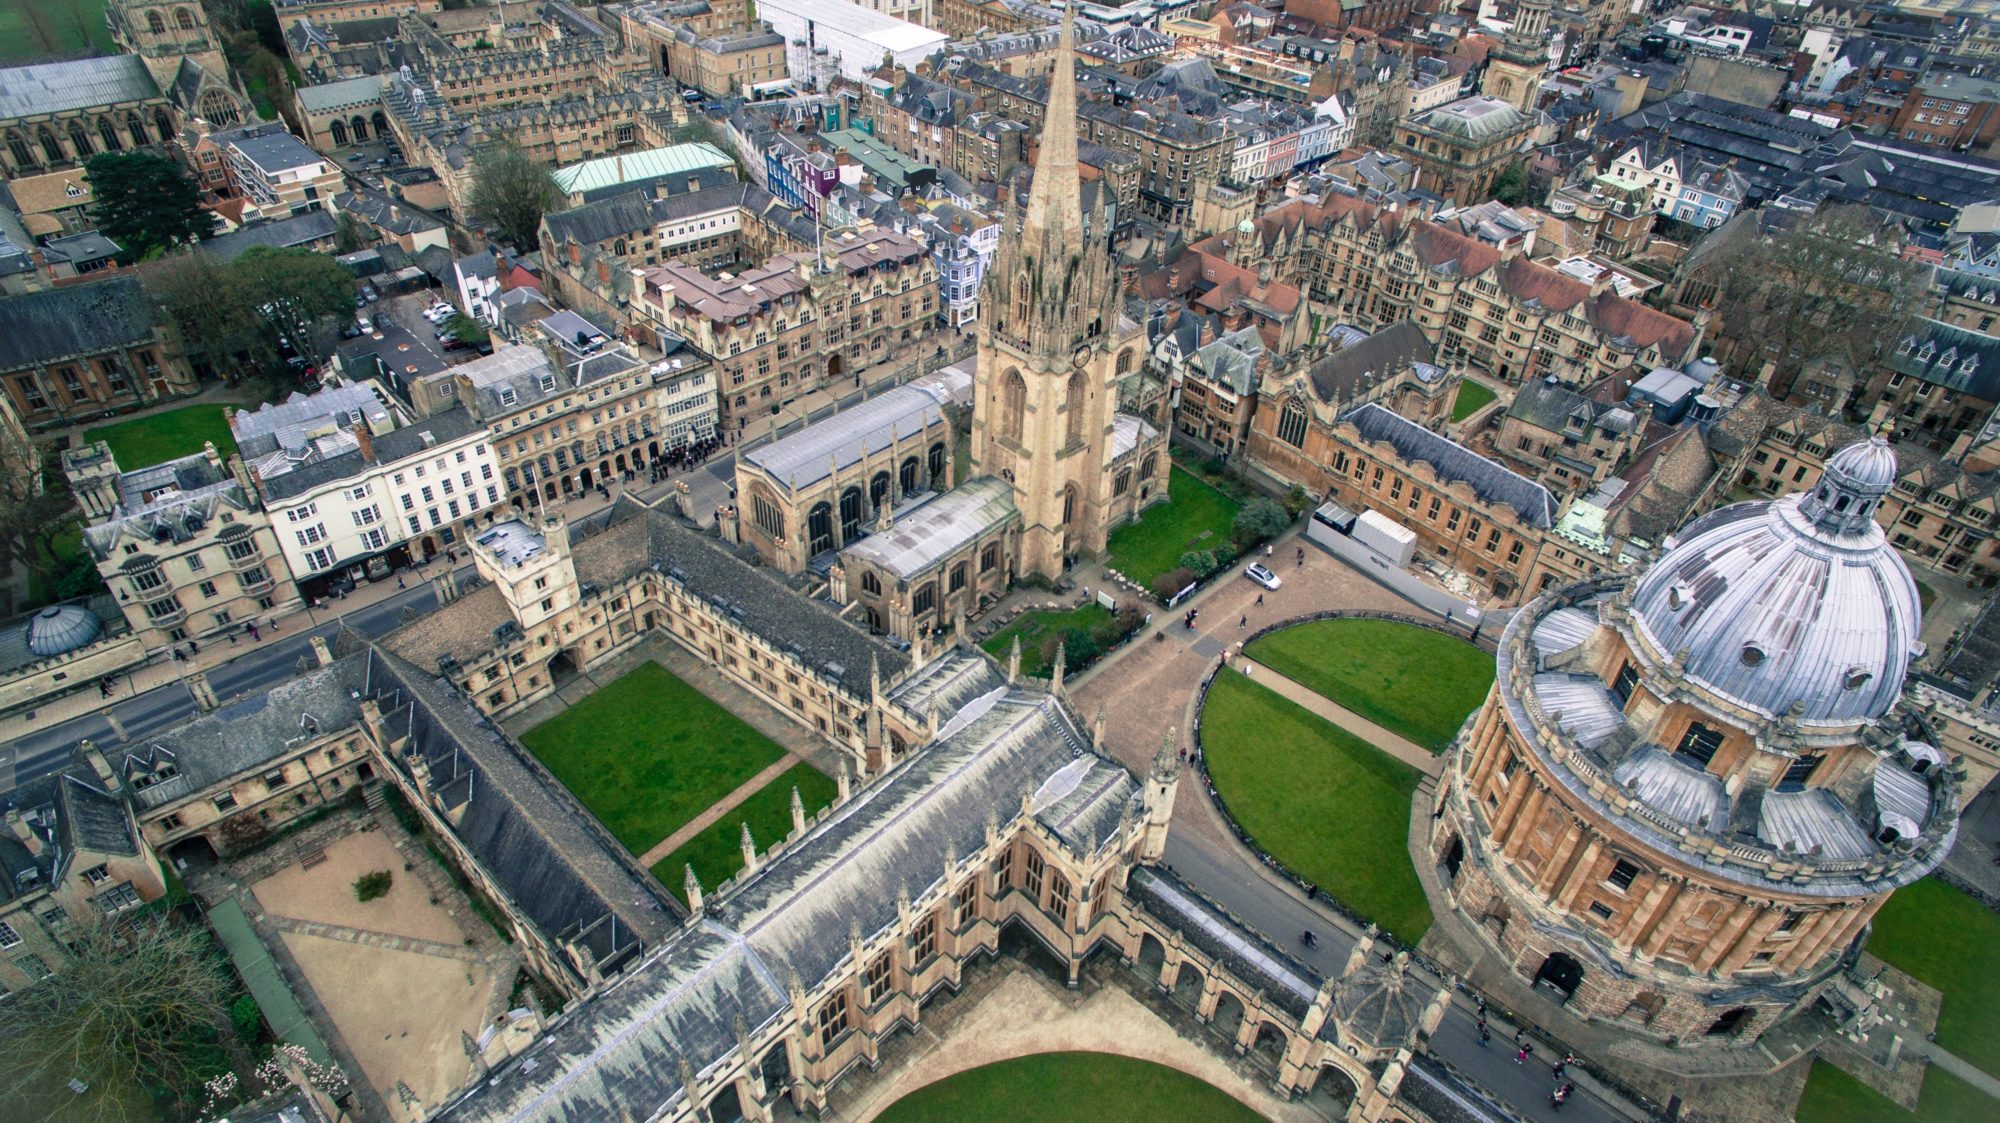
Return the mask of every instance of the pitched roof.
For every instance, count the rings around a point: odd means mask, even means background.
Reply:
[[[1365,441],[1389,443],[1404,463],[1421,462],[1429,465],[1442,482],[1466,481],[1483,502],[1511,506],[1522,521],[1542,529],[1553,527],[1557,503],[1546,488],[1453,441],[1449,440],[1372,402],[1348,411],[1340,420],[1353,426]]]
[[[154,310],[138,278],[127,276],[0,299],[0,322],[7,326],[0,334],[0,371],[18,369],[42,362],[145,342],[154,333]]]
[[[1011,484],[997,477],[984,476],[966,482],[899,517],[891,530],[872,534],[847,547],[844,555],[871,562],[903,580],[917,578],[973,541],[1018,518]]]
[[[1403,320],[1348,346],[1340,347],[1310,365],[1308,375],[1316,395],[1324,402],[1337,403],[1351,398],[1366,376],[1385,378],[1417,364],[1430,364],[1434,356],[1434,348],[1414,321]]]
[[[129,53],[0,69],[0,118],[60,113],[68,110],[158,98],[162,93],[141,57]]]

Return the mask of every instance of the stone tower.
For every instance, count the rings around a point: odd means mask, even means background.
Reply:
[[[230,74],[220,40],[199,0],[111,0],[106,9],[106,20],[114,38],[126,51],[140,56],[162,90],[170,90],[176,80],[182,59],[188,59],[219,78]]]
[[[1502,46],[1491,54],[1483,84],[1483,93],[1506,101],[1526,113],[1534,113],[1541,81],[1549,65],[1548,26],[1551,0],[1519,0],[1514,23],[1506,35]]]
[[[1106,479],[1117,399],[1114,342],[1119,307],[1108,235],[1115,219],[1107,191],[1088,214],[1082,209],[1077,149],[1072,7],[1065,10],[1032,188],[1015,228],[1011,221],[987,275],[976,371],[972,444],[974,474],[993,474],[1010,481],[1024,522],[1019,573],[1057,577],[1070,556],[1104,549],[1110,486]]]

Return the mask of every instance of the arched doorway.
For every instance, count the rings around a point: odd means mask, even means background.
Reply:
[[[1142,976],[1156,983],[1160,976],[1165,957],[1165,948],[1163,943],[1150,933],[1143,933],[1135,962]]]
[[[731,1082],[715,1094],[702,1117],[712,1123],[738,1123],[745,1118],[737,1085]]]
[[[788,1055],[784,1042],[780,1041],[767,1051],[761,1060],[759,1066],[767,1090],[774,1095],[789,1087],[791,1082],[791,1072]]]
[[[1754,1017],[1754,1011],[1747,1007],[1738,1006],[1727,1010],[1712,1023],[1705,1032],[1706,1036],[1714,1037],[1725,1036],[1731,1037],[1740,1036],[1750,1025]]]
[[[580,471],[581,490],[587,492],[593,488],[593,470],[588,467],[582,467]]]
[[[1464,862],[1465,850],[1462,837],[1454,833],[1449,840],[1444,852],[1441,864],[1449,881],[1455,881]]]
[[[1309,1095],[1309,1101],[1330,1109],[1322,1113],[1337,1117],[1342,1116],[1358,1095],[1358,1087],[1353,1078],[1337,1065],[1321,1065]]]
[[[1260,1024],[1251,1052],[1275,1068],[1281,1064],[1288,1044],[1288,1038],[1284,1031],[1270,1022]]]
[[[826,369],[826,378],[830,381],[840,376],[843,372],[843,356],[837,352],[829,356]]]
[[[1584,968],[1575,958],[1559,950],[1550,954],[1543,962],[1535,977],[1535,985],[1539,987],[1546,986],[1559,994],[1561,1001],[1566,1002],[1575,992],[1584,977]]]

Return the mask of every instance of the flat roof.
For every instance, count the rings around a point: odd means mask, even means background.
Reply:
[[[516,566],[540,554],[545,548],[545,541],[542,535],[520,520],[508,520],[493,525],[475,537],[476,543],[492,552],[503,566]]]

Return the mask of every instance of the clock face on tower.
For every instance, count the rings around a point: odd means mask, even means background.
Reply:
[[[1073,365],[1080,369],[1088,364],[1090,357],[1090,348],[1086,345],[1077,347],[1072,356]]]

